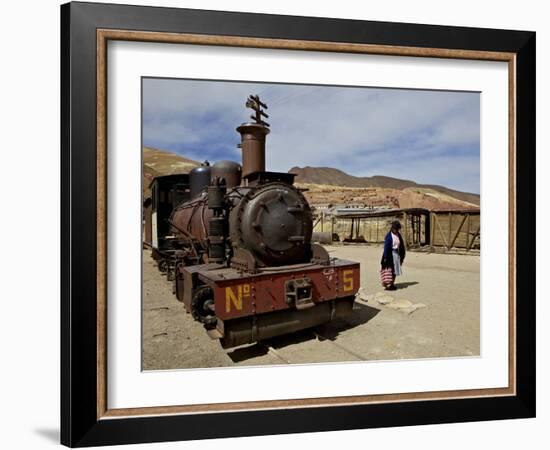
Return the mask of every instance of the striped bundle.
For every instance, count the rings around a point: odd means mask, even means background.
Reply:
[[[380,280],[383,287],[386,287],[391,285],[393,281],[393,277],[391,268],[380,269]]]

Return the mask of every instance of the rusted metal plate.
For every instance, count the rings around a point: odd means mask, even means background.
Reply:
[[[296,306],[287,303],[286,298],[285,284],[288,280],[306,278],[311,279],[311,295],[314,303],[329,301],[337,298],[353,296],[357,293],[360,285],[360,278],[359,263],[343,260],[338,260],[329,266],[313,265],[307,265],[285,266],[284,271],[263,272],[256,274],[240,273],[233,269],[227,268],[215,270],[201,270],[199,275],[201,280],[213,287],[214,291],[216,315],[219,319],[224,320],[293,308]]]

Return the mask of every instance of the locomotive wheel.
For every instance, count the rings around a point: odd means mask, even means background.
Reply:
[[[167,260],[163,259],[158,262],[158,268],[160,272],[165,273],[166,273],[168,268],[168,264]]]
[[[216,325],[217,319],[213,310],[214,302],[214,297],[212,288],[204,285],[197,288],[192,298],[191,305],[191,311],[194,319],[202,323],[206,326],[211,326]]]
[[[167,265],[166,275],[167,279],[167,281],[174,281],[175,277],[175,267],[171,267],[170,265]]]

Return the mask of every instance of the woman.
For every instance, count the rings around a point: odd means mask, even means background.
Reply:
[[[381,262],[382,269],[390,268],[392,272],[392,279],[391,284],[385,286],[385,289],[390,290],[395,290],[395,280],[396,276],[400,276],[402,273],[401,266],[404,260],[406,251],[403,239],[399,231],[401,227],[400,221],[396,220],[392,222],[390,230],[385,237],[384,244],[384,249]]]

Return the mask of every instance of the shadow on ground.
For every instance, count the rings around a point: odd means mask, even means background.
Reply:
[[[408,287],[411,286],[419,284],[418,282],[414,281],[410,282],[407,282],[395,283],[395,287],[398,289],[403,289]]]
[[[293,333],[258,342],[254,344],[237,348],[227,353],[233,362],[241,362],[253,358],[265,355],[269,352],[270,347],[277,349],[290,345],[302,343],[315,338],[310,328]]]
[[[380,311],[379,309],[355,302],[352,313],[346,319],[337,319],[331,322],[324,324],[312,329],[303,330],[269,339],[244,347],[240,347],[227,353],[233,362],[241,362],[253,358],[267,354],[270,348],[278,349],[312,340],[336,340],[340,333],[366,323],[375,317]]]
[[[339,319],[320,326],[316,329],[319,335],[323,338],[335,341],[340,333],[366,323],[373,319],[380,311],[380,309],[356,302],[355,301],[352,313],[346,319]]]

